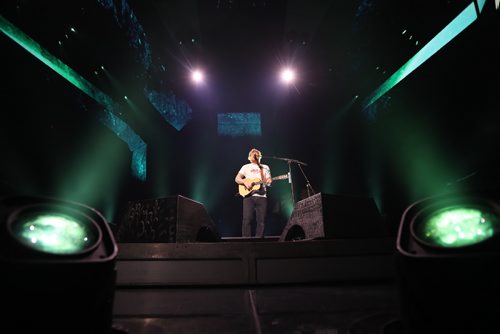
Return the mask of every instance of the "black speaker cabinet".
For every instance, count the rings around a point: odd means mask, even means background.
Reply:
[[[212,242],[220,240],[214,224],[203,204],[180,195],[176,195],[163,198],[155,199],[149,199],[129,202],[126,211],[125,216],[118,228],[116,238],[118,242],[127,243],[165,243],[188,242]]]
[[[280,241],[288,241],[306,239],[317,239],[321,238],[330,239],[383,237],[387,235],[382,218],[375,203],[372,198],[337,195],[319,193],[297,202],[291,216],[280,237]]]

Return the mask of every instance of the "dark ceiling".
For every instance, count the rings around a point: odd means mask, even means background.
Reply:
[[[247,1],[225,0],[203,1],[108,1],[39,2],[33,1],[6,1],[2,3],[2,14],[46,49],[105,92],[115,97],[140,94],[146,81],[150,85],[162,85],[172,90],[179,96],[192,99],[193,89],[185,77],[190,66],[204,66],[220,111],[237,111],[243,105],[269,96],[267,83],[274,79],[280,66],[286,64],[293,65],[301,74],[296,90],[302,94],[325,92],[331,100],[343,104],[355,95],[366,96],[423,46],[468,4],[468,0],[453,1],[447,0],[419,2],[386,0],[342,1]],[[120,85],[109,87],[110,83],[94,74],[103,64]],[[74,27],[77,31],[71,34],[70,27]]]
[[[445,176],[452,180],[477,170],[479,164],[488,164],[497,145],[498,113],[498,67],[498,14],[492,1],[486,1],[485,10],[478,20],[385,96],[384,104],[374,112],[362,111],[362,101],[427,43],[472,1],[466,0],[399,1],[395,0],[326,1],[277,0],[273,1],[223,0],[140,1],[8,1],[0,4],[0,14],[99,89],[122,105],[120,117],[148,144],[149,189],[169,178],[172,192],[190,195],[183,183],[197,164],[208,163],[210,172],[227,194],[234,191],[233,177],[251,147],[261,147],[265,155],[284,156],[308,162],[307,174],[317,191],[372,193],[365,176],[371,167],[366,157],[377,154],[382,161],[402,160],[404,148],[389,152],[385,147],[397,142],[414,147],[425,140],[411,135],[413,126],[420,135],[431,131],[445,159],[457,168]],[[31,180],[33,192],[48,192],[59,171],[53,160],[71,160],[80,139],[90,132],[106,132],[93,118],[96,102],[77,90],[10,39],[0,33],[3,80],[1,94],[3,102],[2,137],[5,155],[10,167],[3,166],[2,179],[13,188],[20,186],[15,177],[24,176]],[[144,96],[144,87],[175,94],[192,108],[192,120],[180,132],[165,122]],[[221,138],[217,136],[216,114],[232,112],[261,112],[262,136],[255,138]],[[276,84],[277,72],[283,64],[297,68],[299,79],[295,86],[284,88]],[[189,69],[199,65],[206,71],[207,81],[203,88],[193,86],[188,79]],[[388,163],[379,174],[385,178],[402,166]],[[337,188],[325,185],[336,162]],[[277,161],[268,161],[278,174],[288,167]],[[373,132],[380,139],[379,150],[371,149]],[[393,175],[398,191],[409,184]],[[476,146],[487,141],[489,150],[479,152]],[[134,103],[135,109],[122,100],[125,95]],[[155,191],[145,190],[140,196],[153,196]],[[424,163],[441,164],[431,159]],[[299,171],[296,179],[304,180]]]

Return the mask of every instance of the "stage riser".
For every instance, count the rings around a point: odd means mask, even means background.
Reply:
[[[390,280],[394,278],[393,239],[362,239],[360,240],[335,240],[288,242],[230,243],[139,244],[135,243],[119,244],[120,251],[117,263],[117,286],[163,286],[216,285],[255,285],[351,281],[374,280]]]

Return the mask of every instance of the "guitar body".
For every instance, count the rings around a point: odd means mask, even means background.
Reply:
[[[262,182],[260,179],[256,178],[254,179],[245,179],[245,184],[240,184],[239,187],[239,193],[242,197],[246,197],[252,194],[256,191],[258,191],[261,187]]]
[[[252,194],[260,189],[263,182],[258,178],[254,178],[256,179],[245,179],[244,184],[240,184],[238,187],[239,194],[243,197],[246,197],[252,195]],[[271,178],[271,180],[283,180],[288,178],[288,174],[286,174]]]

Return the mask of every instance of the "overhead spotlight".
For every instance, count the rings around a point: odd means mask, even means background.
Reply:
[[[191,75],[193,82],[197,83],[197,84],[202,82],[204,81],[204,77],[203,72],[202,72],[199,70],[193,70]]]
[[[470,192],[468,193],[443,195],[424,199],[410,206],[403,214],[397,238],[397,269],[401,301],[402,318],[407,334],[424,333],[500,333],[500,303],[500,275],[498,269],[500,261],[500,194]]]
[[[1,303],[3,307],[2,329],[7,333],[110,333],[112,329],[112,313],[116,273],[115,264],[117,253],[117,245],[105,218],[96,210],[78,203],[49,198],[27,197],[10,197],[0,199],[0,262],[2,270],[0,277]]]
[[[282,82],[286,84],[289,84],[294,82],[295,80],[295,73],[292,69],[288,68],[281,70],[281,72],[280,77]]]

